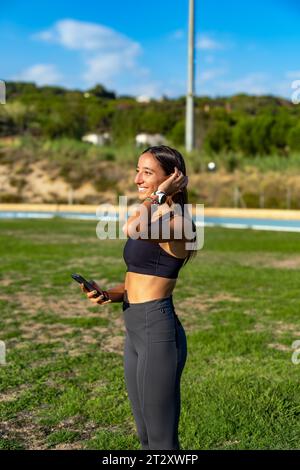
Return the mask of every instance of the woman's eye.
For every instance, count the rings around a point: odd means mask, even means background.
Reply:
[[[152,175],[152,173],[145,171],[145,174],[150,175]],[[139,170],[136,170],[136,172],[137,174]]]

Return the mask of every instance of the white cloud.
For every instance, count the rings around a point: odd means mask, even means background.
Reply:
[[[141,49],[140,45],[122,34],[108,27],[98,24],[69,19],[65,19],[56,22],[50,29],[43,31],[32,36],[35,39],[58,44],[66,48],[74,50],[82,50],[91,51],[124,49],[129,50],[133,53],[137,54]]]
[[[292,79],[290,80],[296,79],[300,79],[300,70],[296,71],[288,71],[285,73],[285,77],[288,79]]]
[[[83,75],[84,80],[85,79],[86,83],[91,84],[98,81],[106,82],[117,76],[126,69],[130,69],[135,66],[133,58],[129,55],[122,55],[116,52],[114,53],[105,53],[94,56],[85,60],[86,66],[86,70]]]
[[[292,99],[292,96],[294,92],[294,90],[293,90],[290,82],[283,81],[276,84],[276,85],[273,92],[274,93],[278,96],[280,96],[290,100]]]
[[[197,81],[199,82],[203,82],[212,80],[223,75],[227,72],[227,70],[223,68],[218,68],[220,69],[212,69],[204,70],[202,71],[201,69],[197,71],[198,73],[198,77]]]
[[[196,81],[196,91],[199,95],[222,96],[228,96],[240,93],[246,93],[252,95],[269,95],[280,96],[291,100],[292,92],[291,83],[287,80],[277,81],[273,80],[268,73],[258,72],[252,74],[246,75],[237,79],[227,80],[220,80],[218,79],[212,82],[200,80]]]
[[[101,81],[105,81],[110,79],[119,73],[122,67],[122,65],[117,54],[101,54],[103,55],[95,56],[86,60],[87,69],[83,76],[87,83],[92,83],[96,81],[101,77]]]
[[[242,92],[255,95],[266,94],[270,93],[270,83],[268,83],[269,77],[266,73],[257,72],[245,76],[235,80],[226,81],[218,82],[218,93],[225,93],[234,94]]]
[[[124,79],[130,79],[135,82],[144,78],[149,78],[150,70],[144,67],[139,66],[133,51],[129,49],[121,52],[120,51],[104,52],[84,58],[85,66],[85,71],[83,74],[83,78],[88,85],[90,85],[96,82],[106,83],[111,86],[110,81],[117,78],[119,84]]]
[[[185,34],[184,30],[177,30],[172,33],[171,33],[169,37],[172,39],[178,40],[179,39],[183,39],[185,35]]]
[[[39,85],[46,85],[57,84],[62,80],[62,75],[58,71],[55,65],[51,64],[36,64],[24,70],[17,75],[12,78],[15,80],[26,81],[30,81],[35,82]]]
[[[148,82],[131,87],[128,88],[128,92],[131,94],[136,95],[146,95],[147,97],[154,98],[160,98],[164,93],[164,88],[163,84],[164,83],[152,81],[154,82]]]
[[[202,50],[213,50],[224,49],[226,45],[218,41],[207,35],[198,35],[196,39],[196,48]]]
[[[111,79],[122,77],[123,74],[130,72],[136,76],[141,77],[149,75],[149,70],[138,65],[138,58],[142,52],[142,48],[139,43],[112,29],[99,24],[85,22],[69,19],[65,19],[56,22],[51,28],[40,32],[34,35],[33,38],[44,41],[58,44],[67,49],[81,52],[84,65],[84,70],[82,73],[82,77],[88,87],[98,82],[110,87],[112,86]]]

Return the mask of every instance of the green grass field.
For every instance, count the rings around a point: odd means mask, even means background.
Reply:
[[[7,348],[6,365],[0,365],[0,449],[140,449],[123,377],[123,352],[124,328],[121,303],[92,306],[69,275],[74,271],[94,279],[107,288],[124,281],[125,266],[122,256],[124,240],[101,241],[96,238],[94,222],[55,219],[23,221],[0,221],[0,309],[1,315],[0,336]],[[300,234],[210,228],[205,230],[205,245],[194,260],[182,269],[173,295],[176,312],[186,330],[188,343],[188,356],[181,383],[182,409],[179,430],[182,449],[296,449],[300,447],[300,392],[299,387],[300,365],[292,363],[293,341],[300,338],[299,294],[300,280]]]

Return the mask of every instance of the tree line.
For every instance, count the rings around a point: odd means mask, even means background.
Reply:
[[[110,132],[113,143],[120,144],[132,141],[137,133],[142,132],[163,134],[172,145],[183,145],[185,130],[185,96],[174,99],[165,96],[160,100],[152,100],[147,103],[137,101],[135,97],[123,95],[118,96],[99,84],[89,90],[71,90],[56,86],[38,86],[34,83],[26,82],[6,82],[6,104],[0,106],[0,136],[27,135],[39,138],[53,139],[66,137],[80,140],[85,133],[92,132],[98,133]],[[245,94],[239,94],[234,96],[213,98],[204,96],[195,97],[195,143],[197,149],[204,149],[207,153],[216,154],[234,152],[249,156],[278,154],[286,157],[291,152],[300,150],[300,107],[285,99],[271,95],[263,96],[252,96]]]

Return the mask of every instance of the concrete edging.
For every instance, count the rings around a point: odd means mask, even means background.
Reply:
[[[226,208],[221,208],[205,207],[204,205],[204,214],[208,217],[224,217],[263,218],[289,220],[300,220],[300,210],[261,209]],[[2,203],[0,206],[0,211],[43,212],[68,212],[91,213],[96,213],[97,205],[79,205],[57,204],[32,204]]]

